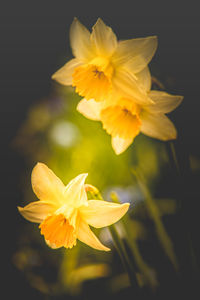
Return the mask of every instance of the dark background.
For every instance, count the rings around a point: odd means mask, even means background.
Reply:
[[[23,121],[30,106],[43,97],[48,96],[52,86],[51,75],[62,65],[65,58],[70,57],[71,53],[68,36],[69,28],[75,15],[88,29],[95,23],[97,18],[101,17],[105,23],[113,28],[119,39],[125,39],[153,35],[157,35],[159,40],[158,50],[151,65],[157,76],[166,84],[169,92],[184,95],[184,103],[171,115],[178,129],[179,135],[178,144],[183,150],[199,157],[200,151],[199,133],[200,123],[199,114],[200,90],[200,13],[198,1],[100,1],[48,1],[44,0],[18,1],[2,1],[0,12],[0,42],[1,102],[1,163],[1,214],[2,226],[1,245],[3,262],[6,261],[6,267],[3,276],[6,280],[4,286],[7,292],[5,299],[10,299],[10,291],[20,297],[30,297],[30,289],[21,274],[15,270],[10,261],[15,245],[16,234],[20,217],[16,212],[16,206],[21,203],[22,192],[19,187],[19,176],[25,165],[22,157],[18,155],[10,145],[20,125]],[[32,290],[33,299],[40,299],[36,291]]]

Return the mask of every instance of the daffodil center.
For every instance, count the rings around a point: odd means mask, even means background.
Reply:
[[[98,77],[100,79],[102,78],[100,77],[104,76],[104,74],[101,70],[100,72],[97,68],[93,70],[94,73],[94,77]]]
[[[132,113],[130,114],[135,115],[139,117],[141,110],[140,106],[135,103],[131,100],[127,98],[126,98],[123,97],[118,99],[117,104],[118,105],[122,108],[123,111],[127,113]]]
[[[71,248],[76,245],[77,233],[77,231],[79,219],[77,211],[75,209],[68,219],[64,214],[60,213],[56,213],[50,216],[49,216],[40,224],[41,234],[43,234],[47,243],[53,248],[57,248],[62,247]]]
[[[123,112],[126,114],[130,114],[129,110],[125,108],[124,107]]]
[[[139,115],[140,109],[135,104],[130,101],[125,100],[121,98],[121,102],[118,102],[116,105],[108,107],[101,112],[101,119],[103,124],[103,128],[110,134],[114,137],[118,136],[121,138],[127,139],[131,139],[135,137],[135,136],[139,134],[141,125],[141,121]]]
[[[109,94],[111,90],[111,79],[113,72],[113,68],[108,59],[98,57],[94,59],[89,63],[75,68],[74,72],[72,76],[73,79],[72,86],[76,87],[76,92],[87,100],[91,99],[95,99],[97,101],[102,101],[106,99]]]
[[[93,59],[90,63],[91,65],[95,66],[98,71],[98,72],[102,73],[110,79],[111,79],[113,72],[113,67],[109,59],[107,58],[101,57],[97,57]]]

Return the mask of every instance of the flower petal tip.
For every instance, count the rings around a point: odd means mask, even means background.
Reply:
[[[54,73],[51,77],[52,80],[55,80],[56,78],[55,74],[57,73]]]
[[[41,162],[37,162],[36,165],[36,166],[39,165],[45,165],[45,164]]]
[[[88,175],[88,173],[83,173],[78,176],[80,176],[86,178]]]
[[[38,169],[47,168],[47,167],[44,163],[38,162],[37,162],[35,166],[33,168],[32,172],[31,177],[34,175],[35,171],[38,171]]]
[[[26,213],[24,212],[24,208],[19,206],[17,206],[17,209],[20,214],[23,218],[28,219],[26,217]]]
[[[107,247],[106,246],[104,251],[108,252],[112,250],[111,249]]]
[[[17,207],[17,208],[21,216],[27,220],[29,220],[27,217],[27,212],[26,214],[25,208],[18,206]]]
[[[17,205],[18,212],[19,212],[21,216],[27,220],[28,220],[27,215],[25,208],[18,206]]]
[[[103,23],[104,26],[104,24],[103,20],[99,17],[98,18],[96,22],[93,27],[99,24]]]
[[[18,211],[21,213],[23,209],[22,207],[18,206],[17,207]]]
[[[123,203],[122,205],[121,203],[121,208],[123,212],[123,215],[122,213],[121,218],[126,214],[130,206],[130,203]]]
[[[158,45],[158,36],[155,35],[150,37],[153,39],[154,39],[156,44],[155,45],[155,51],[157,49]]]
[[[81,23],[80,22],[77,17],[74,17],[71,25],[71,29],[74,25]]]
[[[129,207],[130,207],[130,203],[124,203],[123,206],[128,208],[127,209],[126,211],[128,211]]]
[[[180,105],[184,98],[185,97],[180,95],[179,98],[180,103],[178,104]]]
[[[158,36],[154,35],[153,37],[152,35],[152,38],[158,41]]]
[[[99,251],[100,250],[100,251],[106,251],[107,252],[111,251],[111,249],[101,243],[101,247],[98,248],[96,248],[96,250],[98,250]],[[94,249],[95,249],[95,248]]]
[[[45,164],[41,162],[37,162],[34,167],[34,168],[37,167],[46,167],[46,165]]]
[[[164,142],[172,140],[176,140],[177,138],[177,134],[178,136],[177,132],[177,131],[172,134],[170,135],[172,136],[167,136],[163,138],[163,140]]]

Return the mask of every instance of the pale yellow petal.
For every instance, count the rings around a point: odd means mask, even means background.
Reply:
[[[61,84],[68,86],[68,85],[72,85],[72,75],[74,71],[74,69],[82,64],[80,60],[75,58],[76,59],[72,59],[68,62],[62,67],[52,75],[52,79],[55,80]]]
[[[86,62],[93,58],[94,56],[94,52],[92,46],[90,37],[90,33],[87,28],[80,23],[77,18],[74,18],[73,22],[70,28],[70,43],[74,56],[84,62]]]
[[[37,223],[41,223],[48,215],[53,213],[56,209],[57,207],[51,203],[49,203],[42,201],[36,201],[29,204],[23,208],[22,207],[18,207],[18,209],[20,213],[26,220]]]
[[[41,163],[37,163],[32,172],[31,178],[33,191],[39,199],[45,201],[55,203],[60,203],[62,200],[63,196],[63,192],[65,187],[61,180],[53,173],[53,171],[48,168],[45,164]]]
[[[120,138],[119,136],[114,136],[116,137],[112,137],[112,146],[116,154],[118,155],[124,152],[131,144],[133,142],[133,138],[129,139]]]
[[[99,240],[91,230],[88,224],[82,220],[81,220],[79,224],[77,235],[77,238],[82,242],[95,249],[105,251],[109,251],[110,249],[102,244]]]
[[[147,112],[146,112],[141,115],[142,124],[141,128],[141,132],[151,137],[156,138],[160,140],[166,141],[169,140],[176,139],[177,135],[177,133],[176,129],[174,125],[169,119],[168,117],[163,114],[151,114]]]
[[[96,101],[92,99],[90,100],[82,99],[78,104],[77,106],[77,110],[83,115],[87,118],[92,120],[96,120],[96,121],[100,120],[100,114],[102,107],[102,102],[96,102]]]
[[[108,226],[116,222],[124,216],[124,215],[127,211],[129,207],[129,203],[119,204],[98,200],[89,200],[88,202],[88,206],[86,207],[81,207],[80,210],[81,215],[84,220],[90,225],[97,228]]]
[[[85,185],[85,180],[88,174],[80,174],[72,180],[69,183],[65,188],[64,197],[68,205],[72,205],[74,207],[78,207],[82,205],[87,205],[87,194],[85,190],[84,183]]]
[[[116,66],[119,65],[123,65],[127,68],[133,73],[137,73],[144,69],[151,60],[157,48],[157,37],[155,36],[151,36],[149,37],[143,38],[139,38],[122,41],[119,42],[115,53],[113,56],[113,61]]]
[[[150,91],[152,82],[151,81],[151,76],[148,66],[146,67],[141,71],[140,72],[135,74],[135,76],[136,76],[138,80],[141,85],[141,87],[142,85],[141,90],[142,88],[143,87],[146,92]]]
[[[105,25],[105,23],[99,18],[96,23],[93,27],[92,29],[91,40],[96,50],[96,54],[102,56],[110,56],[115,50],[117,46],[117,40],[116,36],[112,30],[109,26]]]
[[[168,113],[172,111],[181,104],[182,100],[183,100],[183,96],[176,95],[172,95],[162,91],[160,91],[153,90],[149,92],[149,97],[153,100],[155,104],[153,105],[147,106],[146,109],[153,113]]]
[[[115,76],[113,76],[113,81],[112,79],[113,85],[114,90],[119,93],[124,97],[126,97],[134,100],[135,103],[141,105],[150,104],[154,103],[153,102],[148,96],[145,90],[141,85],[139,81],[136,77],[134,77],[128,72],[124,69],[119,69],[115,72]]]

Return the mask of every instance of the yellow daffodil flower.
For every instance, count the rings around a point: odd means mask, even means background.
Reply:
[[[101,121],[105,130],[112,136],[112,146],[116,154],[120,154],[127,149],[137,135],[141,132],[148,136],[165,141],[175,139],[177,135],[176,128],[165,114],[170,112],[176,108],[184,98],[182,96],[172,95],[162,91],[150,90],[151,83],[150,76],[146,76],[144,80],[140,80],[149,98],[152,99],[152,103],[147,105],[142,105],[143,101],[139,101],[134,96],[134,88],[132,93],[131,90],[131,86],[128,92],[119,94],[112,95],[111,98],[103,102],[97,102],[92,99],[88,101],[84,99],[80,101],[77,107],[77,110],[89,119]]]
[[[131,85],[134,90],[135,98],[139,98],[146,103],[150,103],[151,101],[144,92],[138,78],[141,77],[141,72],[146,69],[148,64],[151,60],[157,48],[157,36],[152,36],[144,38],[139,38],[121,41],[118,41],[116,36],[110,27],[109,27],[99,18],[93,27],[91,34],[75,17],[70,29],[70,42],[73,54],[75,57],[67,63],[51,77],[63,85],[71,85],[76,88],[76,92],[88,100],[92,98],[96,101],[104,101],[113,89],[117,91],[120,90],[127,91]],[[142,73],[145,77],[145,72]]]
[[[32,222],[40,223],[39,227],[46,242],[51,248],[57,248],[62,247],[71,248],[76,245],[77,239],[95,249],[108,251],[111,250],[102,244],[90,229],[89,225],[98,228],[108,226],[118,221],[127,211],[129,207],[129,203],[119,204],[98,200],[88,200],[85,185],[85,180],[88,174],[81,174],[69,182],[69,183],[66,187],[59,178],[43,163],[38,163],[34,168],[32,172],[32,187],[34,192],[40,200],[31,203],[24,207],[18,207],[19,211],[24,218]]]

